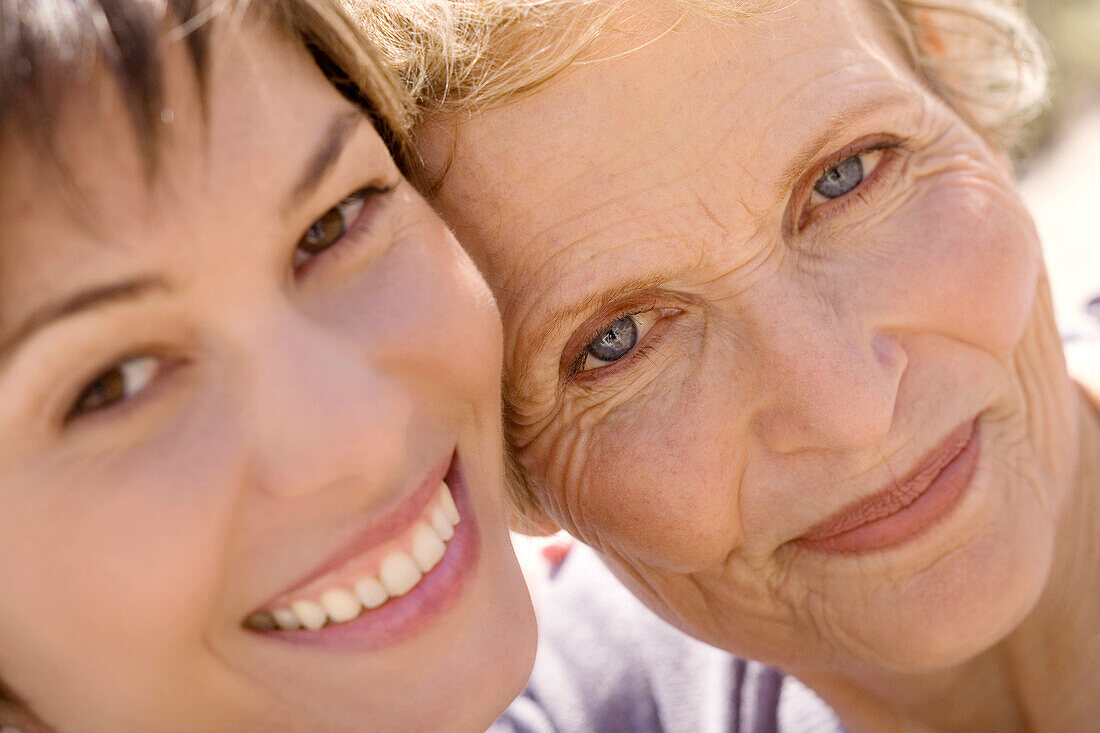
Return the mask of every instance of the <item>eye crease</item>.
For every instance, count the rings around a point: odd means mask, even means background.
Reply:
[[[296,269],[302,267],[318,255],[336,245],[353,226],[359,218],[366,203],[371,198],[389,193],[395,186],[368,186],[353,192],[315,221],[298,241],[294,254],[293,264]]]

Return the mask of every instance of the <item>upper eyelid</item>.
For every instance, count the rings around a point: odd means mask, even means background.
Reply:
[[[569,338],[562,353],[561,364],[559,370],[563,376],[569,376],[572,372],[573,366],[583,355],[587,346],[614,322],[626,317],[635,315],[656,309],[656,296],[652,296],[646,301],[629,301],[602,315],[590,317],[586,323]]]
[[[861,189],[870,180],[877,176],[881,167],[889,162],[886,157],[891,151],[906,150],[907,141],[894,136],[880,134],[863,137],[835,151],[811,168],[799,181],[789,197],[783,228],[785,235],[796,234],[809,223],[808,217],[813,213],[804,209],[812,194],[815,183],[829,169],[847,158],[877,150],[884,151],[884,157],[869,178],[865,178],[856,188]],[[833,201],[845,199],[851,192]],[[819,206],[827,206],[828,202]]]

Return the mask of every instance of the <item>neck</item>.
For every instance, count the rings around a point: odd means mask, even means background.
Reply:
[[[814,673],[799,675],[832,707],[853,733],[868,731],[1060,731],[1089,729],[1100,716],[1100,587],[1100,432],[1100,407],[1082,394],[1079,403],[1079,457],[1072,488],[1059,520],[1058,541],[1047,584],[1037,604],[1019,626],[997,645],[959,667],[924,675],[884,675],[861,679]]]

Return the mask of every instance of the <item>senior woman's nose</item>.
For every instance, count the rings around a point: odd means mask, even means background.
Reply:
[[[370,354],[339,333],[327,332],[315,323],[303,319],[287,329],[262,352],[249,389],[249,421],[255,431],[255,475],[261,489],[273,495],[289,497],[305,495],[339,485],[352,485],[367,489],[388,487],[406,469],[415,408],[412,397],[396,376],[373,361]]]
[[[819,294],[793,291],[756,303],[768,315],[754,320],[753,340],[758,357],[757,372],[758,408],[753,422],[757,433],[771,450],[784,453],[811,450],[858,451],[873,446],[886,436],[892,424],[900,380],[908,362],[904,351],[897,339],[867,323],[863,313],[845,313]]]

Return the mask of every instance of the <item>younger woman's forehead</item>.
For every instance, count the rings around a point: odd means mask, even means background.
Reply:
[[[199,4],[194,0],[169,0],[163,3],[140,0],[105,3],[98,0],[80,0],[71,2],[41,4],[0,3],[0,27],[7,29],[0,37],[0,130],[6,138],[14,134],[37,146],[39,155],[51,156],[68,109],[88,102],[84,98],[106,84],[116,87],[133,137],[150,168],[155,161],[156,145],[162,123],[165,98],[165,59],[181,48],[192,73],[200,85],[212,23],[195,24],[185,35],[173,29],[192,23]]]
[[[297,238],[294,216],[328,175],[342,176],[345,195],[366,176],[393,178],[396,166],[366,117],[331,86],[306,52],[279,35],[246,28],[235,34],[215,36],[205,105],[182,50],[165,58],[165,119],[158,144],[159,166],[150,178],[118,87],[105,80],[93,95],[74,96],[60,120],[52,158],[32,145],[10,145],[0,187],[0,340],[7,341],[20,315],[41,310],[44,301],[65,302],[76,292],[126,278],[144,277],[157,268],[189,267],[198,258],[212,256],[211,246],[220,242],[225,256],[231,259],[249,239]],[[354,149],[358,170],[338,165],[345,150]]]

